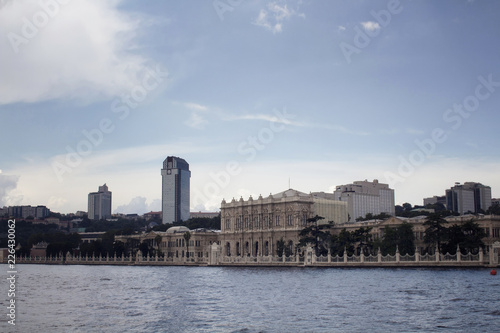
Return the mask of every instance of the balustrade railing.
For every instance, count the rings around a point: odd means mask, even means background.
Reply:
[[[475,264],[481,265],[489,263],[489,259],[481,252],[474,254],[471,253],[463,254],[459,252],[455,254],[423,254],[417,253],[412,255],[408,254],[402,255],[398,252],[394,255],[389,254],[385,255],[381,255],[380,253],[367,255],[327,255],[315,256],[313,252],[306,252],[301,255],[297,254],[289,256],[220,256],[216,263],[250,265],[269,264],[278,265],[282,264],[311,265],[328,265],[351,264],[362,265],[367,263],[372,264],[379,263],[383,265],[392,263],[397,264],[402,263],[406,265],[439,264],[441,263],[445,265],[454,264],[460,265]],[[66,256],[30,257],[20,256],[16,258],[16,263],[81,264],[141,264],[145,265],[150,264],[157,265],[166,264],[210,264],[211,260],[207,257],[190,257],[150,256],[114,256],[97,256],[93,255],[77,256],[72,256],[69,252]]]

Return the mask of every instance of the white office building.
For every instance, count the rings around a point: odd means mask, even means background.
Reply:
[[[348,216],[349,222],[355,222],[356,219],[360,217],[364,218],[369,213],[376,215],[383,213],[390,215],[395,215],[395,207],[394,190],[389,188],[390,187],[386,184],[379,183],[377,179],[372,182],[366,181],[356,181],[352,184],[337,186],[333,194],[335,200],[347,202]]]
[[[111,217],[112,205],[112,193],[108,189],[107,185],[105,183],[103,186],[99,186],[98,192],[93,192],[89,193],[88,198],[88,218],[92,220],[99,220],[109,218]]]

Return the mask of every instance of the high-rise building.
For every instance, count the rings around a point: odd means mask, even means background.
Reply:
[[[479,183],[470,182],[466,182],[462,185],[458,182],[451,188],[446,191],[447,209],[458,213],[462,215],[468,213],[480,213],[485,211],[491,207],[492,198],[491,197],[491,187],[483,185]]]
[[[163,163],[163,168],[161,169],[162,181],[162,206],[163,224],[183,221],[190,219],[190,181],[191,173],[189,169],[189,165],[184,159],[173,156],[168,156]]]
[[[432,196],[434,197],[425,198],[423,199],[423,203],[424,207],[428,205],[441,204],[445,206],[446,208],[446,196]]]
[[[98,192],[93,192],[89,193],[88,198],[88,218],[92,220],[97,220],[109,218],[111,217],[112,197],[112,193],[108,189],[107,185],[105,183],[103,186],[99,186]]]
[[[386,184],[379,183],[376,179],[372,182],[366,181],[356,181],[352,184],[337,186],[333,194],[335,200],[347,202],[348,206],[349,221],[353,222],[360,217],[364,218],[369,213],[375,215],[383,213],[390,215],[395,215],[395,207],[394,190],[389,188],[390,187]]]

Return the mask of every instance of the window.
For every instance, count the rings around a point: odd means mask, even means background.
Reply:
[[[307,218],[306,214],[303,214],[302,219],[302,225],[306,225],[307,223]]]
[[[269,219],[267,216],[265,217],[264,218],[265,227],[269,227]]]
[[[239,229],[241,228],[240,223],[240,218],[236,218],[236,228]]]
[[[249,219],[247,216],[245,219],[245,228],[248,229],[249,227]]]
[[[254,219],[254,224],[255,228],[259,228],[260,227],[259,224],[259,219],[260,218],[256,217]]]
[[[226,223],[225,228],[228,230],[232,229],[230,227],[230,219],[226,219]]]
[[[293,224],[293,217],[292,215],[288,215],[287,218],[288,221],[287,222],[288,226],[292,226]]]
[[[280,226],[280,216],[276,216],[276,226]]]

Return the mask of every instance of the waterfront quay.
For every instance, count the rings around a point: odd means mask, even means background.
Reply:
[[[436,252],[432,254],[421,254],[417,251],[414,255],[400,255],[398,251],[393,255],[383,255],[380,251],[375,255],[348,255],[345,251],[343,256],[334,255],[316,256],[312,248],[308,246],[303,255],[299,254],[288,256],[223,256],[220,245],[214,243],[208,247],[205,256],[192,258],[182,257],[174,258],[166,256],[143,256],[139,250],[135,255],[127,256],[72,256],[69,252],[66,256],[46,257],[16,257],[16,264],[54,264],[77,265],[117,265],[140,266],[231,266],[294,267],[499,267],[498,254],[500,247],[500,243],[496,242],[485,256],[482,250],[475,254],[469,253],[463,254],[458,251],[454,254]]]

